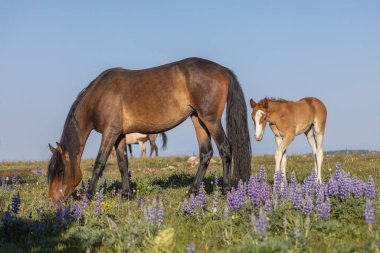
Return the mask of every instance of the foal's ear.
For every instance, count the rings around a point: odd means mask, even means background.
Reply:
[[[252,109],[256,106],[256,103],[251,97],[250,101],[250,105]]]
[[[57,146],[57,149],[59,153],[63,156],[64,154],[64,150],[60,143],[56,142]]]
[[[49,142],[48,146],[49,144],[49,148],[53,154],[54,155],[56,155],[57,150],[52,146],[51,145]]]

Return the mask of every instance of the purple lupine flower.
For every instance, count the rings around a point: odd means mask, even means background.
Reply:
[[[314,207],[313,202],[310,196],[306,195],[306,197],[304,201],[304,205],[303,212],[305,216],[310,216],[310,215],[312,212]]]
[[[158,224],[162,224],[163,223],[164,211],[164,207],[162,202],[160,201],[158,205],[158,208],[156,217],[157,217],[156,221]]]
[[[190,207],[193,209],[197,207],[197,204],[196,203],[194,194],[191,194],[189,200]]]
[[[334,178],[336,177],[331,176],[331,177],[328,183],[328,194],[331,196],[337,196],[339,193],[339,188],[338,181]]]
[[[186,199],[184,199],[182,204],[184,212],[186,213],[184,214],[191,214],[193,211],[192,207],[191,207]]]
[[[376,194],[374,181],[372,177],[373,176],[369,176],[369,178],[368,178],[366,183],[364,193],[365,191],[365,197],[371,200],[374,200],[376,198]]]
[[[284,180],[283,183],[283,187],[281,197],[282,200],[287,200],[288,198],[289,193],[290,195],[290,190],[286,180]]]
[[[320,212],[319,215],[322,218],[326,221],[328,220],[330,215],[331,209],[331,204],[329,199],[328,196],[323,204],[322,202],[322,207]]]
[[[57,209],[56,216],[58,221],[61,222],[63,219],[63,215],[62,204],[62,200],[58,200],[57,205]]]
[[[251,176],[248,182],[247,187],[247,194],[251,204],[254,206],[260,206],[261,202],[260,199],[261,185],[259,181],[258,181],[256,177]]]
[[[2,190],[6,190],[7,186],[7,182],[5,177],[2,177]]]
[[[310,196],[308,197],[312,196],[313,185],[314,183],[313,178],[310,174],[310,176],[306,177],[304,180],[302,191],[303,197]]]
[[[296,188],[296,191],[294,193],[293,205],[295,209],[301,210],[302,193],[302,190],[300,185],[298,184]]]
[[[144,201],[142,197],[139,197],[138,200],[138,206],[136,206],[140,209],[141,209]]]
[[[349,174],[344,171],[341,171],[340,176],[338,182],[338,187],[339,195],[340,199],[345,200],[348,198],[350,185],[351,184],[350,179],[350,178]]]
[[[15,174],[13,174],[12,179],[12,183],[15,184],[17,183],[17,175]]]
[[[227,193],[227,200],[228,208],[233,211],[235,211],[239,209],[243,206],[245,205],[245,200],[242,199],[242,194],[240,190],[239,191],[239,187],[236,191],[235,188],[232,188],[232,190],[228,192]]]
[[[12,205],[11,203],[12,208],[12,212],[16,214],[18,214],[20,209],[21,200],[20,197],[19,192],[15,195],[13,195],[12,200]]]
[[[151,206],[148,209],[148,222],[155,223],[156,221],[156,209],[157,203],[155,199],[152,202]]]
[[[375,224],[375,222],[374,209],[372,205],[371,200],[367,199],[366,202],[365,210],[364,211],[364,215],[366,223],[369,225],[371,224],[371,225]]]
[[[358,179],[357,179],[356,175],[354,175],[351,180],[350,192],[354,195],[355,198],[358,198],[362,196],[363,194],[363,181]]]
[[[5,217],[4,215],[5,220],[9,220],[11,218],[11,214],[10,210],[7,210],[5,213]]]
[[[245,201],[246,189],[247,188],[245,182],[244,184],[242,180],[239,180],[238,184],[237,193],[236,191],[237,197],[239,200],[239,202],[240,206],[244,206],[245,205]]]
[[[94,216],[99,216],[101,213],[101,203],[103,195],[103,188],[101,191],[96,194],[96,197],[94,209]]]
[[[266,180],[267,175],[266,173],[266,169],[264,165],[261,165],[259,171],[259,175],[258,179],[262,182],[265,182]]]
[[[223,216],[226,218],[228,216],[229,210],[227,206],[228,205],[226,205],[223,210]]]
[[[266,199],[268,200],[265,200],[264,209],[267,213],[268,212],[272,211],[272,207],[270,199]]]
[[[337,180],[339,179],[341,171],[341,163],[337,162],[335,166],[335,170],[334,179]]]
[[[207,197],[204,188],[204,186],[203,182],[202,182],[199,188],[197,196],[195,198],[195,203],[196,207],[201,208],[205,208],[207,200]]]
[[[295,223],[293,235],[294,239],[298,239],[301,235],[300,228],[300,222],[298,217],[297,216]]]
[[[195,251],[195,244],[193,243],[191,243],[187,245],[186,252],[189,253],[194,253]]]
[[[293,171],[292,170],[291,177],[291,184],[292,188],[296,189],[295,188],[297,187],[298,181],[297,183],[296,173]]]
[[[313,169],[310,175],[310,179],[309,179],[312,183],[314,185],[316,181],[317,177],[316,171],[314,170]]]
[[[159,195],[156,194],[155,197],[156,201],[159,202]]]
[[[44,233],[45,229],[45,224],[43,219],[41,219],[37,229],[37,232],[41,234],[42,233]]]
[[[82,202],[81,202],[83,209],[87,209],[89,204],[89,202],[88,198],[86,194],[84,194],[80,197],[82,198]]]
[[[278,200],[279,198],[277,194],[275,193],[272,195],[273,209],[277,209],[278,205]]]
[[[82,206],[77,204],[78,205],[74,205],[73,210],[73,215],[74,219],[79,220],[82,216]]]
[[[279,196],[281,193],[281,187],[283,180],[283,173],[280,171],[276,171],[275,174],[273,188],[274,193]]]
[[[265,235],[265,230],[269,225],[268,219],[266,215],[266,212],[262,209],[260,209],[260,213],[258,219],[255,220],[255,227],[256,231],[260,234],[260,236],[259,240],[263,240]]]
[[[40,177],[43,175],[42,172],[42,167],[38,166],[37,166],[36,170],[36,174],[39,178]]]
[[[9,190],[12,191],[14,190],[14,185],[10,185]]]
[[[67,205],[64,210],[63,215],[63,220],[67,221],[68,220],[70,219],[71,214],[70,205]]]
[[[214,194],[213,201],[213,205],[212,212],[215,213],[218,211],[219,199],[218,193],[216,191]]]
[[[262,182],[260,185],[260,197],[265,203],[265,200],[270,199],[270,187],[266,182]]]

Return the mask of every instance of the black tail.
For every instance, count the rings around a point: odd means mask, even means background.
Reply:
[[[131,156],[133,156],[132,151],[132,144],[128,144],[128,146]]]
[[[234,168],[233,173],[233,178],[239,180],[248,181],[251,174],[251,147],[247,119],[247,109],[244,94],[235,74],[231,71],[229,71],[230,77],[230,81],[228,91],[226,117],[227,115],[227,136],[231,145]]]
[[[167,146],[167,135],[164,133],[160,133],[162,138],[162,148],[165,150]]]

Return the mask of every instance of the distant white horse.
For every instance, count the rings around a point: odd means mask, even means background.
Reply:
[[[127,134],[125,135],[126,139],[126,144],[128,145],[131,155],[132,155],[131,143],[132,144],[139,144],[140,148],[140,157],[145,159],[146,155],[146,149],[145,142],[149,141],[150,143],[151,148],[149,157],[151,157],[153,153],[154,150],[157,157],[158,155],[158,148],[156,142],[156,140],[158,136],[158,134],[148,134],[134,133],[130,133],[132,134]],[[160,133],[162,138],[162,148],[166,150],[167,142],[167,135],[164,133]],[[110,159],[113,160],[116,155],[115,149],[113,149],[111,155]]]

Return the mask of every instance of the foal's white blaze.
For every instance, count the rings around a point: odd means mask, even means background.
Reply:
[[[261,123],[260,122],[261,117],[265,114],[262,110],[258,110],[255,115],[254,121],[255,119],[255,124],[256,128],[255,129],[255,136],[257,140],[261,140],[262,139],[263,131],[263,127]]]

